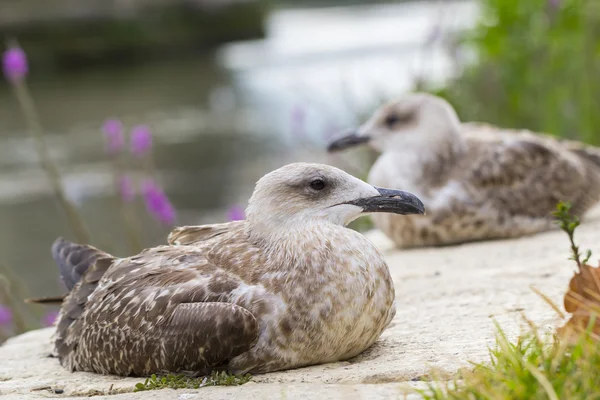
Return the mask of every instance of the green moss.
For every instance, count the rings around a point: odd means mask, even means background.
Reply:
[[[246,383],[251,380],[251,375],[247,374],[243,376],[238,376],[222,371],[213,371],[211,375],[197,378],[192,378],[181,375],[174,375],[158,376],[154,374],[143,382],[136,384],[134,392],[153,390],[157,390],[166,388],[177,389],[197,389],[208,386],[238,386]]]

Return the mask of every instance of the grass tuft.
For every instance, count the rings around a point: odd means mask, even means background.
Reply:
[[[419,392],[425,400],[456,400],[460,399],[489,400],[579,399],[584,400],[600,399],[599,383],[600,379],[600,353],[599,344],[588,335],[581,335],[575,344],[569,346],[566,341],[559,341],[555,335],[551,340],[542,340],[533,332],[518,339],[515,343],[511,343],[500,329],[495,348],[490,351],[490,363],[476,364],[472,371],[463,372],[458,380],[444,383],[431,382],[426,389]]]
[[[192,378],[182,375],[172,375],[158,376],[154,374],[143,382],[135,385],[134,392],[163,389],[167,388],[176,389],[197,389],[208,386],[236,386],[244,384],[250,381],[252,375],[248,374],[241,376],[230,374],[225,371],[213,371],[210,375],[196,378]]]
[[[495,348],[490,351],[490,363],[475,364],[473,370],[461,373],[458,379],[448,382],[429,382],[427,389],[419,391],[424,400],[453,400],[458,399],[481,400],[528,400],[547,399],[600,400],[600,342],[594,330],[596,315],[593,309],[586,309],[589,315],[586,329],[573,330],[574,323],[568,324],[551,337],[541,338],[538,329],[532,321],[526,320],[529,326],[529,332],[512,344],[499,326]],[[597,270],[586,265],[591,255],[589,250],[583,256],[574,239],[574,234],[581,221],[570,213],[571,206],[567,203],[560,203],[554,214],[558,225],[568,236],[572,254],[571,258],[579,266],[580,274],[572,278],[580,280],[591,279],[592,271],[584,276],[583,272]],[[534,290],[564,319],[565,315],[549,298],[538,291]],[[571,313],[570,307],[565,303],[566,310]]]

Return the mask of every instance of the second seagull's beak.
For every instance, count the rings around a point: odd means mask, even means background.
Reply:
[[[347,133],[343,136],[330,142],[327,148],[327,152],[333,152],[342,150],[359,145],[364,144],[369,142],[371,138],[367,135],[361,135],[354,131]]]

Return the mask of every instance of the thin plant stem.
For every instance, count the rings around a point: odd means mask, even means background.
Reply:
[[[14,297],[17,291],[18,292],[22,293],[18,283],[15,279],[11,279],[11,275],[9,269],[0,263],[0,284],[4,288],[0,287],[0,302],[2,302],[12,310],[13,315],[13,319],[17,334],[26,332],[28,329],[21,307],[17,307]]]
[[[140,163],[143,171],[146,176],[156,182],[162,187],[161,177],[155,164],[153,154],[149,152],[141,156]]]
[[[155,165],[154,159],[151,153],[149,153],[142,156],[142,165],[148,176],[152,177],[155,180],[160,183],[158,175],[156,166]]]
[[[122,215],[127,237],[132,251],[137,254],[142,250],[142,247],[138,230],[137,229],[137,220],[135,216],[135,211],[131,205],[126,203],[123,199],[119,197],[118,199],[119,203],[119,207]]]
[[[113,175],[114,185],[116,192],[116,197],[119,209],[120,209],[127,236],[131,249],[135,253],[141,252],[142,248],[140,237],[137,227],[137,220],[134,208],[124,200],[119,192],[120,190],[119,178],[123,176],[124,168],[121,160],[117,159],[114,163]]]
[[[66,214],[68,221],[78,241],[82,243],[90,243],[90,238],[89,232],[83,220],[74,205],[70,202],[65,193],[59,169],[50,156],[48,148],[44,139],[42,126],[39,120],[33,100],[30,95],[26,84],[22,81],[18,81],[13,85],[16,96],[29,126],[29,132],[35,143],[36,149],[40,159],[41,166],[44,169],[51,184],[55,195]]]

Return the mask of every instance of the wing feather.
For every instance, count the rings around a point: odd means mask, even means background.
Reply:
[[[549,216],[559,201],[570,201],[578,212],[584,212],[599,199],[600,189],[596,170],[584,160],[559,146],[558,142],[554,143],[528,136],[518,136],[508,139],[499,137],[496,141],[489,139],[472,144],[470,156],[465,159],[470,165],[460,167],[467,174],[466,179],[475,191],[486,193],[486,197],[497,204],[498,208],[506,210],[513,214],[527,215],[533,217]]]
[[[243,283],[238,276],[213,264],[198,249],[164,246],[148,250],[135,257],[121,261],[104,274],[98,287],[84,307],[77,307],[67,302],[62,310],[69,322],[67,335],[71,340],[68,353],[65,363],[73,369],[80,369],[102,373],[143,376],[154,373],[167,372],[175,373],[204,372],[208,369],[225,364],[230,359],[250,349],[258,339],[258,324],[254,315],[248,310],[232,302],[234,293]]]
[[[177,227],[168,235],[168,243],[172,245],[193,245],[211,239],[228,232],[233,229],[240,227],[243,221],[235,221],[226,223],[195,226],[187,226]]]
[[[219,365],[253,347],[258,338],[258,322],[252,313],[244,308],[231,303],[217,302],[206,302],[204,303],[182,303],[176,307],[170,319],[163,325],[156,328],[155,333],[164,338],[162,343],[170,357],[165,357],[165,364],[161,367],[168,371],[196,371]]]

